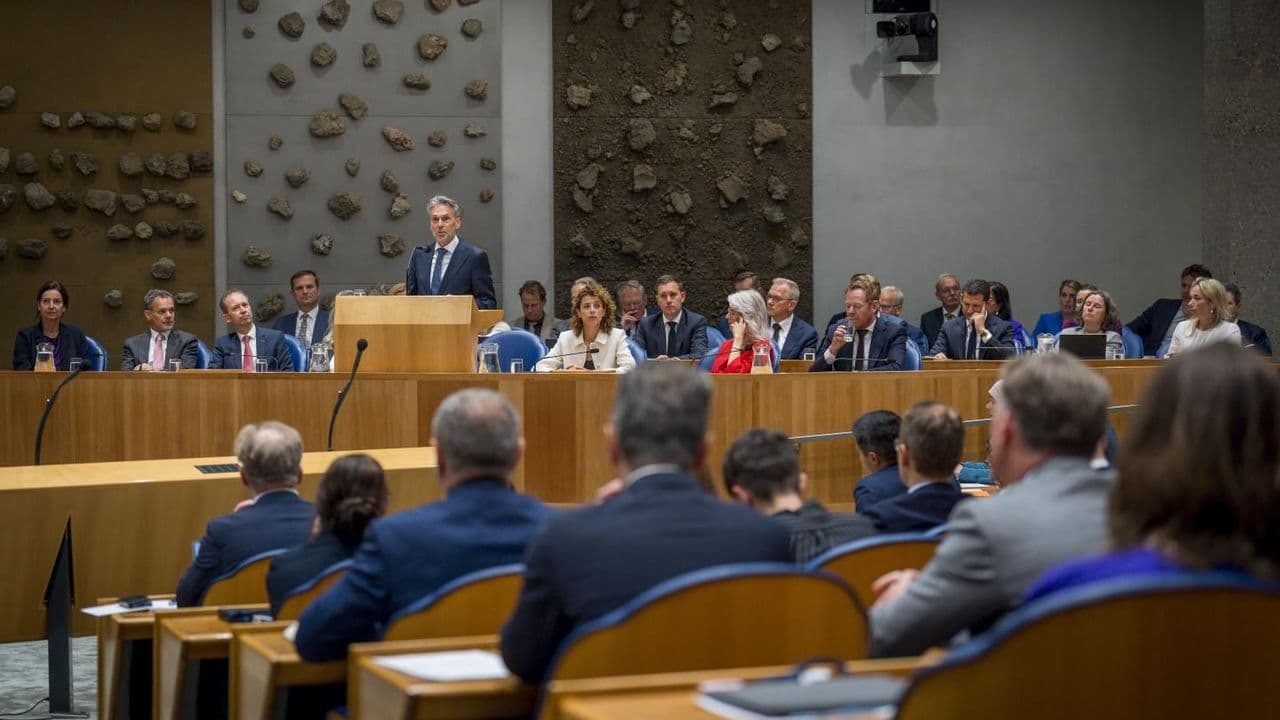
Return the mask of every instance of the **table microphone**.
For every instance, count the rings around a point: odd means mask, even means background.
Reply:
[[[339,411],[352,384],[360,363],[362,355],[368,346],[368,341],[361,337],[357,342],[356,347],[357,351],[353,362],[353,366],[347,382],[343,388],[339,390],[329,425],[326,450],[332,451],[333,445],[333,433],[335,424]]]
[[[36,432],[34,452],[34,465],[41,465],[42,440],[48,417],[62,389],[87,369],[87,364],[83,363],[59,383],[53,392],[46,400],[45,406]],[[102,357],[100,352],[94,351],[90,353],[91,357]]]

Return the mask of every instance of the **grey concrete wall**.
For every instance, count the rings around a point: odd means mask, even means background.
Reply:
[[[1010,287],[1016,316],[1027,324],[1055,306],[1058,281],[1070,275],[1111,289],[1127,321],[1155,298],[1176,293],[1180,267],[1201,257],[1201,196],[1202,12],[1195,0],[1027,2],[1023,0],[943,0],[939,11],[941,75],[914,79],[880,79],[874,20],[859,2],[813,0],[815,313],[823,318],[839,309],[840,294],[852,272],[869,271],[907,291],[906,314],[914,318],[934,306],[933,281],[939,272],[1001,280]]]
[[[1280,24],[1280,5],[1273,0],[1205,0],[1204,89],[1204,256],[1217,276],[1233,279],[1242,289],[1245,301],[1244,317],[1269,329],[1273,335],[1280,327],[1280,261],[1277,257],[1280,243],[1280,87],[1280,40],[1275,33]]]

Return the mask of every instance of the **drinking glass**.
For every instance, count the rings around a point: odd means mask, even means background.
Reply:
[[[802,357],[803,361],[811,363],[816,360],[816,348],[805,348],[802,353]]]
[[[168,363],[168,371],[173,372],[179,372],[181,369],[181,359],[171,359]]]
[[[36,348],[35,365],[34,370],[40,372],[51,372],[55,371],[54,358],[53,359],[54,347],[51,343],[42,342],[37,344]]]
[[[1054,343],[1054,335],[1047,333],[1042,333],[1037,336],[1037,341],[1036,352],[1039,354],[1045,354],[1053,351]]]
[[[770,348],[763,345],[757,345],[753,347],[753,358],[751,374],[772,374],[772,364],[770,352]]]
[[[78,357],[72,357],[69,363],[69,370],[72,372],[79,370],[83,364],[83,359]]]
[[[510,362],[510,373],[520,373],[524,372],[524,363],[522,358],[513,358]]]
[[[311,345],[309,370],[312,372],[329,372],[331,360],[331,348],[330,344],[322,341]]]
[[[478,346],[477,350],[478,354],[478,359],[477,372],[482,373],[499,373],[498,346],[489,342]]]
[[[254,359],[254,372],[259,373],[264,373],[268,372],[268,359],[264,358]]]

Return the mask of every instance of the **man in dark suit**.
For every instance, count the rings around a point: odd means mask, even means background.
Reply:
[[[395,613],[459,577],[491,567],[522,562],[529,541],[552,512],[541,502],[513,491],[508,477],[523,453],[524,445],[518,414],[503,396],[491,390],[474,388],[457,392],[444,399],[432,421],[432,443],[437,447],[438,479],[446,499],[377,520],[369,527],[345,577],[309,606],[300,619],[296,642],[299,655],[310,662],[343,658],[350,643],[375,640]]]
[[[246,295],[238,289],[231,289],[224,294],[220,302],[223,313],[223,320],[232,327],[232,332],[217,338],[209,364],[209,369],[240,369],[248,372],[255,371],[254,359],[266,359],[268,371],[291,371],[295,369],[292,356],[281,332],[266,328],[257,327],[254,322],[252,308]]]
[[[747,270],[736,274],[733,282],[734,292],[745,290],[759,290],[759,282],[758,275],[754,272]],[[729,325],[727,312],[719,316],[716,327],[724,338],[729,338],[733,336]]]
[[[861,465],[865,474],[855,485],[853,495],[856,512],[862,514],[875,505],[905,492],[906,488],[900,477],[895,446],[900,428],[900,418],[896,413],[886,410],[877,410],[863,414],[853,423],[852,432]]]
[[[629,339],[634,337],[639,321],[646,317],[660,312],[656,306],[646,305],[646,294],[644,286],[636,279],[622,281],[616,288],[616,297],[618,308],[617,326],[623,329]]]
[[[1258,325],[1238,319],[1243,308],[1241,289],[1233,283],[1229,283],[1224,286],[1228,295],[1225,315],[1227,320],[1236,323],[1241,333],[1242,344],[1268,357],[1272,357],[1272,350],[1269,338],[1265,329]]]
[[[993,314],[987,314],[986,303],[990,295],[990,286],[986,281],[974,279],[964,285],[962,304],[962,315],[944,323],[930,350],[931,354],[937,359],[970,360],[978,359],[987,360],[1008,358],[1015,352],[1012,325]]]
[[[678,358],[699,360],[708,353],[706,332],[706,317],[683,308],[686,296],[680,281],[671,275],[664,275],[657,279],[656,290],[660,313],[640,319],[634,338],[644,347],[648,358],[654,359]]]
[[[951,407],[933,400],[914,404],[902,418],[900,432],[896,445],[899,472],[907,490],[869,508],[863,514],[872,519],[880,532],[891,533],[924,531],[945,523],[955,505],[964,497],[955,483],[955,469],[963,456],[964,428],[960,415]]]
[[[874,535],[876,530],[873,522],[861,515],[829,512],[817,499],[803,500],[808,478],[799,468],[796,447],[785,434],[777,431],[753,428],[740,435],[727,450],[723,464],[723,478],[728,494],[739,502],[782,524],[789,531],[791,548],[796,562],[803,564],[833,547]]]
[[[281,316],[273,325],[274,330],[296,337],[305,349],[309,349],[312,343],[324,339],[329,330],[330,322],[330,312],[319,306],[320,295],[318,277],[313,270],[299,270],[290,277],[291,291],[298,309],[294,312]]]
[[[926,337],[925,333],[918,327],[907,322],[902,316],[904,305],[904,294],[900,289],[894,286],[885,286],[881,292],[880,310],[882,315],[890,315],[902,320],[908,335],[908,339],[916,345],[922,358],[928,354],[931,343]]]
[[[810,371],[845,370],[891,371],[905,369],[907,336],[904,324],[895,318],[879,318],[880,284],[872,275],[859,275],[847,288],[844,295],[846,320],[829,330]]]
[[[502,631],[501,650],[507,666],[526,682],[540,682],[550,673],[550,663],[562,641],[577,627],[618,608],[658,583],[685,573],[721,564],[758,561],[791,562],[787,529],[745,508],[725,503],[701,487],[695,476],[706,457],[711,388],[710,378],[683,364],[649,362],[620,377],[613,413],[605,431],[606,447],[618,473],[620,493],[602,503],[551,519],[531,544],[525,561],[526,573],[518,606]]]
[[[815,328],[794,314],[797,305],[800,298],[800,289],[795,281],[785,278],[775,278],[766,297],[772,332],[771,340],[780,347],[780,359],[794,360],[802,358],[804,351],[810,349],[816,350],[819,342]]]
[[[497,305],[489,259],[485,251],[460,239],[456,234],[462,225],[462,211],[458,202],[443,195],[436,195],[427,202],[431,230],[435,243],[430,247],[414,247],[406,272],[406,295],[472,295],[480,309],[495,309]]]
[[[1192,264],[1184,268],[1180,276],[1181,292],[1181,299],[1167,298],[1158,299],[1133,320],[1128,323],[1128,327],[1142,339],[1144,356],[1164,357],[1172,338],[1172,333],[1177,324],[1191,316],[1187,306],[1190,296],[1191,286],[1198,277],[1212,278],[1212,272],[1206,267],[1199,264]]]
[[[167,371],[171,360],[179,360],[182,369],[195,368],[198,360],[197,339],[195,335],[175,329],[175,298],[168,290],[152,289],[144,296],[144,315],[150,327],[148,331],[128,338],[123,347],[121,371]]]
[[[935,342],[944,323],[961,316],[961,287],[959,279],[955,275],[948,273],[940,274],[935,283],[935,296],[942,305],[921,315],[920,327],[930,348]]]
[[[263,552],[288,548],[304,543],[310,535],[314,518],[314,506],[299,498],[296,487],[302,480],[302,439],[295,429],[280,422],[269,421],[242,428],[235,441],[235,453],[240,464],[240,479],[253,495],[252,499],[241,503],[231,514],[215,518],[208,523],[205,535],[199,542],[195,559],[183,574],[177,586],[176,601],[179,606],[199,605],[213,581],[237,568],[242,562]]]

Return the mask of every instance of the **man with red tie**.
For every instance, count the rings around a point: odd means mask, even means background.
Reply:
[[[171,361],[178,360],[182,369],[195,368],[198,360],[197,339],[195,335],[175,329],[175,297],[168,290],[152,289],[144,296],[144,314],[150,330],[128,338],[124,343],[121,371],[160,371],[167,370]]]
[[[231,289],[224,294],[220,302],[224,321],[232,328],[232,332],[217,338],[209,364],[209,369],[237,369],[252,373],[257,370],[255,360],[266,360],[266,371],[293,371],[295,367],[283,333],[272,329],[259,327],[254,323],[252,307],[246,295],[241,290]]]

